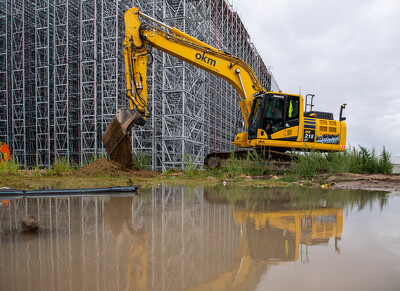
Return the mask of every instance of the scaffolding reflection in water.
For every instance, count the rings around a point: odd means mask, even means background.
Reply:
[[[210,191],[201,187],[159,187],[132,197],[97,197],[27,198],[11,200],[1,206],[1,218],[0,261],[2,271],[0,275],[0,290],[21,290],[32,289],[49,290],[63,289],[72,290],[85,288],[100,290],[120,289],[179,290],[193,289],[203,290],[212,286],[222,289],[253,290],[260,278],[273,264],[298,260],[300,245],[327,243],[331,237],[340,238],[342,232],[343,212],[339,209],[331,209],[286,211],[278,202],[277,209],[263,210],[251,209],[239,203],[232,205],[220,197],[212,196]],[[29,214],[38,217],[40,231],[36,234],[18,233],[20,217]]]

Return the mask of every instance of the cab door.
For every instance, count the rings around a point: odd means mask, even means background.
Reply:
[[[286,95],[285,106],[285,121],[284,140],[291,141],[296,141],[298,137],[299,133],[300,111],[300,100],[299,96],[292,96],[288,95],[287,97]]]

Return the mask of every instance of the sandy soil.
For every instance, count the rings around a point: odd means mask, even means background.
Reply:
[[[140,169],[136,167],[130,168],[125,167],[118,163],[110,160],[104,159],[98,159],[93,163],[85,166],[75,171],[75,175],[79,177],[84,176],[90,177],[102,175],[120,176],[135,177],[154,178],[160,175],[151,171]]]
[[[385,175],[383,174],[359,174],[345,173],[347,174],[335,175],[329,177],[325,180],[327,184],[334,182],[335,184],[331,186],[331,188],[342,189],[353,189],[376,190],[389,191],[393,195],[400,195],[400,174]]]

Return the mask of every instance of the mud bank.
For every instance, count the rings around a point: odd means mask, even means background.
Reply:
[[[75,175],[79,177],[86,176],[90,177],[102,175],[114,176],[137,177],[154,178],[160,175],[156,173],[151,171],[138,168],[139,167],[128,168],[116,162],[110,160],[104,159],[98,159],[93,163],[85,166],[75,171]]]
[[[219,184],[243,187],[270,188],[275,187],[287,187],[294,184],[299,184],[310,187],[321,187],[321,185],[328,185],[327,188],[334,189],[354,189],[387,191],[394,195],[400,195],[400,174],[393,174],[389,175],[379,174],[353,174],[349,173],[332,175],[319,175],[311,180],[294,180],[290,177],[270,175],[266,175],[254,177],[245,175],[234,177],[230,175],[213,176],[202,172],[197,172],[189,178],[183,171],[163,174],[137,168],[129,169],[113,161],[102,159],[97,159],[94,163],[87,165],[72,172],[64,173],[60,175],[48,174],[43,169],[39,174],[32,170],[22,170],[16,175],[1,176],[0,187],[25,190],[48,189],[107,187],[141,185],[141,188],[157,186],[161,184],[170,185],[219,185]]]
[[[391,195],[400,195],[400,174],[393,174],[389,175],[381,174],[361,174],[345,173],[345,174],[326,176],[325,182],[328,184],[336,183],[330,187],[333,189],[359,189],[366,190],[387,191],[391,192]]]

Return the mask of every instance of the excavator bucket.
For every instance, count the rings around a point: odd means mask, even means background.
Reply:
[[[123,165],[128,168],[133,168],[134,164],[132,149],[131,138],[129,134],[129,130],[135,125],[144,125],[144,120],[137,111],[125,108],[120,108],[109,125],[103,135],[102,140],[107,152],[110,156],[111,160],[115,161]]]

